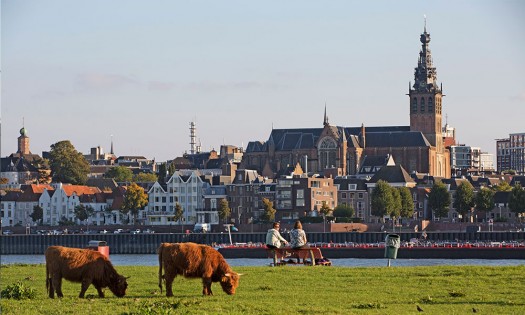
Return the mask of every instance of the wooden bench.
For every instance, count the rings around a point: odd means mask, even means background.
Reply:
[[[298,249],[293,249],[289,247],[282,248],[272,249],[267,249],[268,257],[273,259],[273,266],[279,266],[287,263],[282,260],[289,259],[302,259],[304,262],[308,257],[311,261],[312,266],[316,264],[316,259],[322,259],[323,257],[320,248],[312,247],[306,247]]]

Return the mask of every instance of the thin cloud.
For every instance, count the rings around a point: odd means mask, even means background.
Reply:
[[[511,100],[514,101],[525,101],[525,92],[523,92],[521,93],[511,97]]]
[[[107,90],[120,88],[132,85],[136,85],[140,83],[133,78],[129,76],[114,74],[90,73],[85,73],[83,74],[79,74],[76,81],[81,87],[89,89],[102,89]]]

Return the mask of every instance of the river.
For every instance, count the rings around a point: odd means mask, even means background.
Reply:
[[[493,260],[489,259],[396,259],[391,261],[391,266],[453,266],[463,266],[467,265],[486,266],[516,266],[525,264],[525,260],[511,259],[497,259]],[[158,256],[150,254],[143,255],[137,254],[132,255],[124,254],[117,254],[109,256],[114,266],[158,266]],[[388,259],[368,259],[347,258],[343,259],[332,259],[332,266],[355,267],[382,267],[387,265]],[[17,263],[26,264],[45,264],[45,259],[43,255],[2,255],[0,258],[1,265],[13,264]],[[271,259],[253,259],[238,258],[234,259],[226,259],[231,266],[269,266]]]

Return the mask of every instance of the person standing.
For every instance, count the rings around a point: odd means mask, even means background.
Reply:
[[[288,245],[288,242],[281,235],[279,231],[280,223],[278,222],[274,222],[273,224],[273,228],[268,230],[266,237],[266,246],[271,249],[279,248],[282,247],[283,243]]]

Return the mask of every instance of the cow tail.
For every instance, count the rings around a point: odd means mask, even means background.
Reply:
[[[160,290],[161,295],[163,290],[162,283],[162,278],[163,280],[162,273],[162,259],[163,245],[162,243],[158,250],[159,264],[159,271],[158,276],[159,280],[158,285],[160,289]]]

